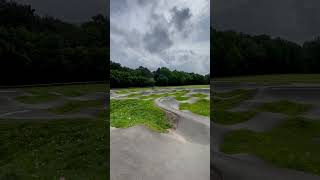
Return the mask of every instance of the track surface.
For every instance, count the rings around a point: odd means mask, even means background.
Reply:
[[[2,90],[0,88],[0,119],[8,119],[31,120],[42,120],[46,119],[53,120],[57,119],[80,118],[93,118],[106,107],[101,105],[101,108],[85,108],[78,112],[74,113],[56,114],[47,110],[50,108],[58,107],[71,100],[79,100],[77,101],[86,100],[101,100],[101,104],[104,105],[107,98],[107,93],[101,92],[92,93],[77,97],[68,97],[61,95],[58,99],[47,102],[40,103],[34,104],[28,104],[22,103],[16,100],[17,97],[22,96],[31,96],[31,94],[26,92],[22,89],[18,89]]]
[[[217,180],[221,179],[226,180],[302,180],[320,180],[320,177],[302,172],[298,171],[281,168],[276,168],[272,165],[265,162],[254,156],[249,154],[228,155],[219,151],[219,146],[223,143],[224,135],[228,132],[238,129],[247,129],[258,132],[266,131],[276,126],[284,120],[285,116],[277,113],[267,113],[261,112],[257,116],[246,122],[234,125],[228,126],[219,125],[212,122],[211,125],[211,163],[212,177]],[[217,83],[212,87],[214,91],[222,92],[231,91],[237,89],[257,89],[257,93],[254,98],[243,102],[239,107],[232,109],[234,111],[246,111],[263,103],[278,100],[288,100],[297,102],[314,104],[315,108],[304,116],[311,117],[320,117],[320,105],[320,86],[305,86],[297,85],[275,86],[261,86],[254,84],[243,84],[221,83]]]
[[[126,129],[111,129],[111,180],[122,180],[135,179],[140,180],[144,179],[161,180],[210,180],[210,122],[209,118],[195,115],[191,113],[179,111],[178,109],[179,103],[171,97],[164,97],[155,100],[156,105],[168,113],[175,117],[175,121],[177,122],[175,130],[171,129],[169,133],[161,133],[153,132],[141,126],[137,126]],[[209,94],[209,88],[202,90],[194,90],[194,92],[201,92]],[[121,98],[124,96],[118,96],[114,95],[113,98]]]

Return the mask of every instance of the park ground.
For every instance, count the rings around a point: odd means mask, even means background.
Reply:
[[[180,180],[184,179],[195,180],[199,179],[210,180],[210,96],[209,85],[206,86],[190,86],[168,87],[142,88],[112,89],[110,96],[111,96],[110,143],[111,180],[142,179],[151,179],[155,180],[170,179]]]
[[[211,109],[211,119],[213,123],[212,144],[213,166],[215,166],[216,176],[223,176],[223,173],[228,174],[235,174],[224,179],[233,179],[234,177],[266,179],[276,177],[295,179],[319,179],[320,171],[320,145],[319,141],[320,123],[320,75],[316,74],[307,74],[301,75],[295,74],[293,75],[270,75],[222,78],[218,78],[212,81],[211,92],[213,100],[213,105]],[[229,167],[224,167],[223,163],[229,164]],[[239,172],[239,167],[242,172]]]
[[[66,179],[108,179],[108,148],[107,144],[109,135],[108,131],[109,127],[107,120],[106,106],[108,94],[108,86],[104,84],[88,84],[86,85],[74,85],[5,89],[0,89],[0,177],[1,180],[13,179],[11,180],[58,179],[62,177]]]

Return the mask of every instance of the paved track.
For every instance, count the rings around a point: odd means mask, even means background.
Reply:
[[[31,95],[21,89],[10,89],[8,90],[0,90],[0,120],[10,119],[31,120],[51,119],[52,120],[56,119],[79,118],[91,118],[96,116],[100,111],[104,109],[105,106],[101,106],[101,108],[86,108],[81,111],[76,113],[56,114],[48,111],[47,109],[57,107],[62,105],[67,102],[71,100],[101,100],[101,105],[106,104],[107,93],[98,92],[96,93],[90,93],[82,96],[76,97],[68,97],[61,95],[58,99],[51,101],[42,103],[34,104],[25,104],[20,102],[15,99],[19,96]]]
[[[228,132],[234,130],[243,128],[258,132],[266,131],[276,126],[284,120],[285,116],[277,113],[265,113],[263,112],[258,114],[252,119],[246,122],[229,126],[225,126],[211,123],[211,163],[212,177],[218,180],[220,179],[227,180],[306,180],[320,180],[320,177],[302,172],[281,168],[276,168],[272,165],[265,162],[251,155],[246,154],[242,155],[229,155],[219,152],[219,146],[223,143],[224,135]],[[297,102],[314,104],[315,108],[305,116],[309,116],[320,118],[320,110],[319,106],[320,100],[320,86],[301,86],[297,85],[275,86],[262,86],[251,84],[234,84],[226,83],[218,84],[220,83],[214,85],[214,89],[221,92],[230,91],[237,89],[257,89],[258,92],[254,98],[243,102],[239,107],[232,109],[234,111],[243,111],[251,109],[263,103],[278,100],[288,100]]]
[[[178,102],[171,97],[166,97],[155,100],[156,105],[161,108],[166,112],[174,116],[177,123],[175,129],[166,134],[153,132],[141,126],[132,127],[127,129],[118,129],[112,128],[111,133],[111,180],[126,180],[130,179],[139,180],[200,180],[210,180],[210,123],[209,118],[204,117],[185,112],[178,111]],[[195,90],[199,92],[209,93],[209,88],[205,90]]]

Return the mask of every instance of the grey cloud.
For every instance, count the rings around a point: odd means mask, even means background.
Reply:
[[[154,27],[151,33],[147,33],[144,37],[143,39],[145,44],[145,48],[150,52],[153,53],[157,53],[169,48],[170,47],[174,44],[170,38],[168,30],[163,27],[159,24],[158,25]]]
[[[192,16],[190,12],[190,9],[189,8],[185,8],[180,10],[176,7],[175,6],[172,10],[171,8],[172,16],[172,23],[174,23],[175,27],[180,31],[181,31],[186,23],[187,20]]]
[[[135,68],[142,65],[152,70],[162,67],[167,67],[172,70],[176,69],[191,72],[205,74],[209,72],[209,28],[209,12],[200,16],[199,10],[200,4],[187,2],[171,0],[125,0],[131,5],[129,6],[124,3],[119,3],[115,6],[110,7],[118,9],[111,9],[111,35],[110,33],[111,43],[111,59],[131,68]],[[197,8],[190,8],[192,3]],[[208,3],[208,1],[203,1],[200,3]],[[188,37],[183,36],[188,32]],[[178,4],[172,5],[173,1]],[[208,49],[206,53],[204,49]],[[191,18],[193,16],[196,18]]]
[[[138,4],[143,6],[152,1],[148,0],[138,0]]]

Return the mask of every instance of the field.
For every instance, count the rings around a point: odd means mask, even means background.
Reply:
[[[179,110],[186,110],[196,114],[209,117],[210,115],[210,102],[208,93],[203,93],[193,92],[194,89],[208,88],[208,86],[204,86],[188,86],[166,87],[144,88],[136,88],[118,89],[112,90],[111,99],[111,126],[118,128],[126,128],[131,127],[137,125],[144,125],[149,128],[153,130],[161,132],[165,132],[172,127],[169,123],[165,116],[164,111],[159,108],[155,105],[154,101],[159,98],[170,97],[174,98],[179,104]]]
[[[243,173],[239,177],[245,176],[244,174],[250,174],[252,168],[261,173],[269,172],[268,174],[277,173],[262,165],[267,164],[277,167],[290,169],[295,171],[277,170],[278,176],[286,175],[292,177],[308,178],[313,177],[295,172],[296,171],[301,171],[311,174],[320,175],[320,144],[318,140],[320,131],[319,116],[319,108],[320,97],[318,83],[320,83],[320,76],[316,75],[288,75],[272,76],[261,76],[225,78],[213,80],[215,91],[213,97],[212,119],[215,124],[214,129],[219,129],[215,138],[220,140],[215,145],[217,152],[221,152],[226,156],[234,157],[236,161],[252,161],[254,167],[243,163]],[[231,167],[234,162],[229,162]],[[234,171],[227,173],[234,173]]]
[[[270,84],[288,84],[292,83],[315,84],[319,84],[320,82],[320,74],[276,74],[272,75],[266,75],[246,76],[231,77],[221,78],[217,78],[213,80],[218,82],[227,81],[235,83],[240,83],[242,82],[247,83],[251,83]]]
[[[0,179],[19,179],[23,180],[34,179],[58,179],[62,177],[66,179],[108,179],[108,156],[109,146],[106,146],[109,138],[109,126],[105,107],[107,96],[108,86],[103,84],[94,84],[90,85],[76,85],[26,88],[0,90],[0,151],[1,155],[0,162]]]
[[[210,179],[210,107],[209,86],[182,86],[178,87],[131,88],[125,89],[111,89],[111,105],[110,110],[111,114],[110,125],[111,125],[110,136],[111,179],[127,179],[144,177],[144,179],[185,179],[185,177],[193,177],[190,179]]]

